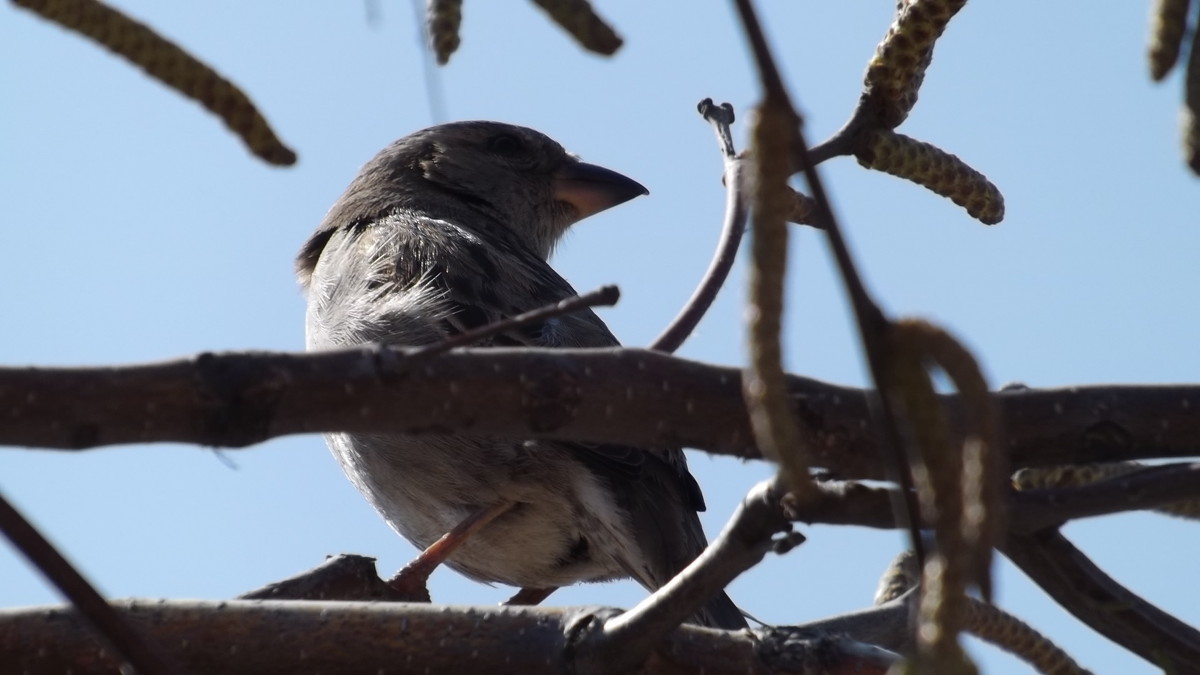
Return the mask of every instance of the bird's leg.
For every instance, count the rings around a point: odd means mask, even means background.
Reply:
[[[473,534],[512,507],[515,503],[506,501],[478,509],[431,545],[387,582],[390,587],[414,601],[431,602],[427,587],[427,581],[432,572],[450,556]]]
[[[509,599],[502,604],[506,606],[534,606],[539,604],[555,591],[558,587],[542,588],[530,588],[526,587],[521,589]]]

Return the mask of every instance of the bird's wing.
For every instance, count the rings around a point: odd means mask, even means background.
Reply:
[[[486,245],[469,237],[460,237],[457,243],[464,247],[464,255],[453,256],[461,267],[441,271],[435,278],[445,290],[449,303],[456,311],[448,320],[456,332],[521,314],[577,295],[575,289],[546,262],[519,246],[490,241]],[[583,459],[620,479],[637,479],[647,473],[647,455],[665,465],[676,478],[686,504],[696,511],[703,511],[705,507],[701,490],[687,468],[685,456],[679,448],[640,448],[611,444],[589,444],[569,443]],[[612,347],[621,345],[604,322],[590,309],[586,308],[501,333],[492,341],[494,345],[561,348],[584,347]]]
[[[335,344],[422,344],[524,313],[576,295],[576,291],[541,258],[515,244],[480,239],[476,234],[447,222],[401,213],[367,223],[355,223],[336,230],[328,239],[315,266],[309,290],[317,319],[340,331]],[[616,444],[553,442],[578,457],[612,485],[621,507],[630,514],[633,533],[647,569],[630,569],[631,574],[652,588],[661,585],[703,549],[705,540],[695,513],[705,508],[701,490],[688,469],[682,450],[676,447],[638,448]],[[487,343],[494,346],[565,347],[612,347],[620,344],[601,319],[588,308],[499,334]]]

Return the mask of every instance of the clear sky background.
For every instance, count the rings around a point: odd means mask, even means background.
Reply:
[[[214,117],[91,43],[7,5],[0,23],[0,232],[0,362],[6,365],[123,364],[184,357],[206,350],[301,350],[304,306],[292,275],[292,256],[363,162],[391,140],[440,120],[490,118],[537,127],[588,159],[647,184],[652,194],[582,223],[552,262],[580,291],[617,282],[623,300],[601,314],[627,345],[648,344],[686,300],[708,262],[722,216],[721,162],[711,132],[694,110],[704,96],[733,103],[744,121],[758,96],[754,72],[729,2],[599,3],[628,43],[610,60],[584,53],[529,2],[467,2],[461,50],[435,75],[444,95],[445,119],[431,112],[411,2],[380,2],[374,22],[363,3],[121,2],[115,4],[175,40],[247,90],[301,160],[293,169],[272,168],[251,157]],[[1182,165],[1177,126],[1181,73],[1162,85],[1150,84],[1144,57],[1148,4],[1074,2],[969,2],[940,41],[918,105],[901,130],[957,154],[995,181],[1007,199],[1005,222],[986,228],[945,199],[841,157],[821,167],[867,283],[890,312],[936,319],[976,350],[994,387],[1016,380],[1037,387],[1100,383],[1200,382],[1200,322],[1196,295],[1200,184]],[[226,598],[311,567],[333,552],[372,554],[388,575],[416,553],[388,529],[342,475],[320,437],[303,435],[226,453],[164,444],[73,453],[0,448],[0,487],[106,594],[120,597]],[[866,63],[893,16],[894,0],[842,3],[769,0],[759,4],[783,71],[814,142],[838,128],[855,105]],[[898,533],[818,526],[801,528],[810,540],[785,557],[772,557],[734,583],[729,592],[745,609],[769,622],[799,622],[867,606],[880,573],[904,544]],[[1110,574],[1190,624],[1200,623],[1199,540],[1195,526],[1146,513],[1072,523],[1065,532]],[[791,249],[785,358],[791,371],[844,384],[866,383],[859,345],[822,237],[797,227]],[[999,603],[1055,639],[1086,666],[1100,673],[1158,672],[1059,610],[1008,563],[997,564]],[[713,363],[743,365],[744,264],[738,266],[720,300],[680,355]],[[691,465],[709,499],[705,527],[714,534],[747,489],[770,469],[690,452]],[[10,547],[0,543],[0,608],[60,601]],[[430,589],[439,602],[492,604],[510,595],[440,570]],[[551,603],[630,605],[644,595],[632,582],[564,589]],[[992,648],[976,647],[987,673],[1029,671]]]

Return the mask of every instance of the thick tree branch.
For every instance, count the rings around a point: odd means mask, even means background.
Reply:
[[[814,639],[824,635],[841,635],[856,641],[899,652],[911,648],[912,631],[908,627],[915,596],[911,589],[920,573],[910,552],[906,559],[899,560],[892,566],[906,576],[892,594],[873,607],[794,626],[779,626],[755,633],[765,653],[774,649],[765,645],[786,643],[794,639]],[[239,599],[394,600],[394,592],[377,575],[373,559],[361,556],[344,555],[332,557],[318,567],[294,577],[242,595]],[[1044,673],[1084,673],[1061,649],[1020,620],[994,606],[971,599],[967,630],[1035,665]],[[786,523],[778,521],[778,489],[759,485],[747,499],[751,506],[743,508],[709,550],[735,546],[732,556],[716,553],[721,562],[700,563],[736,571],[758,560],[765,551],[761,544],[769,541],[776,531],[784,531]],[[640,642],[648,633],[635,616],[643,606],[654,604],[656,593],[632,610],[604,622],[604,634],[600,638],[601,648],[611,648],[616,654],[603,659],[610,670],[617,671],[617,660],[634,649],[614,624],[632,621],[640,623],[633,639]],[[678,625],[678,621],[651,637],[641,647],[641,656],[630,663],[639,663]],[[659,601],[674,602],[673,592],[665,592]],[[683,609],[682,618],[690,614],[695,607]],[[881,512],[889,515],[885,496]]]
[[[471,431],[499,435],[647,445],[671,443],[747,458],[758,458],[741,398],[741,371],[637,349],[573,350],[457,349],[411,369],[402,350],[366,348],[315,354],[265,353],[203,354],[193,358],[148,365],[86,368],[0,368],[0,409],[7,411],[0,444],[69,449],[131,443],[178,442],[237,448],[288,434],[329,431],[431,433]],[[1171,386],[1101,386],[1043,390],[1015,389],[992,394],[1004,428],[1010,467],[1194,456],[1200,453],[1200,385]],[[867,391],[789,375],[788,386],[796,417],[819,442],[811,451],[813,464],[850,478],[884,478],[876,437],[867,424]]]
[[[217,673],[377,672],[383,663],[389,673],[461,672],[577,673],[612,672],[594,660],[595,652],[578,648],[582,632],[607,611],[581,608],[455,607],[400,603],[281,601],[118,601],[113,603],[138,630],[169,650],[188,672]],[[837,667],[858,667],[844,672],[884,673],[893,658],[880,651],[867,656],[849,640],[812,639],[788,641],[786,653],[767,652],[747,633],[683,626],[666,636],[632,673],[671,673],[688,672],[764,674],[783,671],[782,661],[812,668],[803,672],[838,672]],[[114,673],[117,663],[72,609],[42,607],[0,611],[0,662],[17,673]]]

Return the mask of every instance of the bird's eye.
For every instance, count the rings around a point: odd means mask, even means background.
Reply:
[[[514,155],[519,153],[523,147],[521,141],[516,137],[510,134],[501,134],[490,139],[488,143],[489,150],[498,154],[505,155]]]

